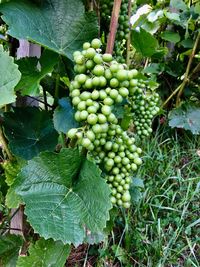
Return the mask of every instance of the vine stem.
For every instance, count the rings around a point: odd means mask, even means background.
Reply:
[[[0,125],[0,143],[2,144],[3,148],[7,155],[10,161],[13,161],[14,159],[14,158],[9,149],[8,146],[7,142],[3,133],[2,127]]]
[[[126,45],[126,63],[128,67],[130,64],[130,51],[131,35],[131,31],[129,31],[128,37]],[[131,13],[132,7],[132,0],[129,0],[128,5],[128,10],[129,24],[130,22]],[[130,26],[131,28],[131,25]]]
[[[47,100],[47,96],[45,88],[43,88],[43,92],[44,106],[46,111],[48,111],[48,105]]]
[[[180,102],[180,98],[186,85],[189,81],[193,74],[196,73],[199,67],[199,64],[196,66],[190,75],[189,74],[191,67],[192,62],[197,48],[200,37],[200,33],[198,33],[198,35],[195,41],[195,43],[193,47],[192,52],[189,59],[186,70],[183,81],[182,82],[172,93],[163,104],[162,107],[162,108],[166,106],[166,105],[170,100],[172,97],[178,93],[176,101],[176,107],[178,106]]]
[[[58,73],[56,77],[55,91],[54,98],[55,96],[56,102],[59,96],[59,90],[60,76]]]
[[[112,54],[113,52],[114,45],[116,33],[117,31],[118,21],[120,9],[122,0],[114,0],[113,8],[112,13],[110,25],[108,38],[106,50],[106,53]]]
[[[200,32],[199,32],[195,41],[192,51],[191,55],[190,55],[186,70],[183,81],[180,88],[178,93],[177,96],[176,103],[176,107],[179,105],[181,96],[182,96],[184,88],[188,81],[188,78],[189,74],[193,59],[195,55],[195,54],[198,44],[200,37]]]

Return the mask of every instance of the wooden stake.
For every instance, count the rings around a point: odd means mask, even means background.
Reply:
[[[112,13],[110,25],[108,38],[106,50],[106,53],[108,53],[112,54],[113,52],[114,45],[116,33],[117,31],[118,22],[119,14],[122,0],[114,0],[113,8]]]

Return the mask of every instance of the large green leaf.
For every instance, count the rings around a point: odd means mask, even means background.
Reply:
[[[15,108],[13,112],[9,112],[4,115],[5,116],[3,125],[5,134],[9,142],[9,146],[13,154],[27,160],[35,156],[40,152],[45,150],[52,151],[55,149],[57,142],[58,135],[53,126],[53,122],[48,112],[44,111],[40,111],[38,108],[32,107],[28,107],[24,108]]]
[[[11,267],[16,266],[16,262],[19,254],[20,247],[21,247],[23,242],[21,237],[20,236],[12,235],[3,235],[5,236],[0,236],[0,266],[5,267]]]
[[[39,94],[39,90],[40,80],[47,75],[47,74],[52,72],[53,68],[58,61],[58,55],[55,53],[51,51],[47,50],[45,50],[42,55],[40,59],[36,58],[37,57],[29,58],[23,58],[17,61],[18,66],[22,76],[20,81],[16,87],[16,90],[20,90],[23,96],[24,95],[28,95],[35,96]]]
[[[2,106],[10,103],[15,102],[16,97],[14,89],[18,82],[19,82],[21,75],[16,64],[14,64],[14,58],[10,57],[8,53],[4,51],[2,46],[0,44],[0,106]]]
[[[183,0],[171,0],[170,3],[171,8],[173,8],[177,10],[178,9],[179,10],[186,11],[188,8],[186,4],[185,4]]]
[[[8,34],[19,39],[27,39],[38,43],[72,59],[73,52],[81,49],[82,44],[86,41],[91,41],[93,38],[98,36],[97,16],[92,13],[85,13],[83,2],[80,0],[43,0],[39,6],[27,0],[12,0],[8,3],[0,5],[0,10],[3,14],[3,19],[9,26]]]
[[[67,133],[69,129],[74,128],[76,128],[80,125],[75,121],[74,116],[75,112],[70,102],[69,98],[63,98],[59,100],[59,106],[55,109],[53,118],[54,124],[55,129],[59,132]]]
[[[18,177],[15,187],[16,193],[21,196],[26,206],[25,211],[28,220],[36,232],[46,239],[51,238],[55,240],[60,240],[66,243],[72,243],[76,245],[83,243],[87,239],[87,235],[96,234],[103,231],[109,218],[109,211],[112,207],[109,196],[110,190],[105,180],[100,175],[100,171],[95,164],[83,158],[76,149],[63,149],[59,154],[48,152],[43,152],[37,157],[29,161],[27,166],[24,167]]]
[[[68,245],[64,245],[62,242],[58,241],[56,242],[51,239],[45,240],[41,237],[35,244],[31,244],[28,251],[29,252],[29,256],[24,257],[19,257],[17,263],[16,267],[49,267],[49,266],[54,267],[63,267],[70,252],[70,246]]]
[[[159,51],[158,48],[158,42],[156,38],[148,32],[142,28],[140,28],[138,32],[138,30],[133,30],[131,34],[132,45],[134,46],[137,51],[137,52],[141,53],[144,57],[150,57]]]
[[[189,104],[185,104],[178,108],[171,111],[169,115],[169,126],[173,128],[181,128],[186,130],[190,130],[193,134],[200,134],[200,107],[197,107]]]
[[[174,32],[170,31],[165,31],[161,34],[161,38],[167,41],[174,43],[176,43],[180,41],[180,37],[179,33]]]

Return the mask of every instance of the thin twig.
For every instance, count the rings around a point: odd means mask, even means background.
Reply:
[[[53,108],[53,106],[47,103],[46,103],[43,101],[37,98],[30,96],[28,97],[34,100],[36,100],[41,103],[45,105],[45,103],[48,107]]]
[[[195,54],[198,44],[200,37],[200,32],[199,32],[195,41],[192,51],[191,55],[190,55],[186,70],[183,81],[179,90],[176,101],[176,106],[178,106],[180,102],[180,99],[183,93],[183,91],[185,87],[188,82],[188,78],[189,74],[193,59],[195,55]]]
[[[112,54],[113,52],[114,45],[115,39],[118,23],[119,14],[121,5],[121,0],[114,0],[113,8],[112,13],[110,25],[108,38],[106,50],[106,53],[108,53]]]
[[[48,111],[48,109],[47,96],[46,91],[43,87],[43,92],[44,104],[45,110]]]
[[[10,161],[13,161],[14,159],[14,157],[11,153],[8,147],[8,146],[7,142],[3,133],[2,127],[0,125],[0,143],[2,144],[3,148],[3,149],[6,153]]]
[[[54,98],[54,104],[56,104],[58,100],[59,96],[59,88],[60,80],[60,76],[61,75],[57,74],[56,79],[55,89]]]

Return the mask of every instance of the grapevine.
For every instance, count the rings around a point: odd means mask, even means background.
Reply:
[[[129,93],[135,86],[135,78],[138,74],[137,70],[127,70],[126,65],[123,65],[112,59],[112,55],[108,54],[101,54],[101,41],[95,38],[91,43],[83,43],[83,52],[77,51],[74,54],[74,60],[76,64],[74,68],[76,75],[70,86],[70,95],[72,99],[72,103],[76,110],[75,117],[76,120],[84,125],[78,129],[71,129],[68,133],[69,138],[77,140],[77,144],[85,148],[95,157],[96,161],[102,169],[105,174],[106,179],[112,191],[112,195],[111,199],[112,203],[127,208],[130,206],[130,195],[128,190],[130,186],[132,173],[137,170],[137,166],[142,163],[140,156],[142,150],[136,147],[134,137],[131,136],[119,126],[119,122],[113,111],[114,105],[121,102],[129,97]]]

